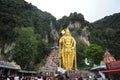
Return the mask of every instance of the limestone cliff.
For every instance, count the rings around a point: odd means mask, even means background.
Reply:
[[[87,26],[82,27],[82,23],[77,21],[73,23],[70,23],[68,26],[68,28],[72,29],[71,30],[71,34],[76,38],[77,41],[83,40],[88,46],[90,43],[88,37],[90,33],[87,28],[89,27]]]

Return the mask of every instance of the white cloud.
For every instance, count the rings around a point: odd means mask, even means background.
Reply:
[[[114,13],[119,12],[120,8],[120,5],[118,4],[120,1],[120,0],[26,0],[27,2],[31,2],[32,4],[36,6],[43,11],[46,11],[50,13],[57,18],[61,18],[62,16],[67,15],[67,16],[71,13],[75,12],[82,13],[84,15],[85,19],[91,22],[104,17],[104,16],[109,15]]]

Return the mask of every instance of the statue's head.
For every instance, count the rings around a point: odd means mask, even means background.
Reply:
[[[69,29],[67,27],[65,34],[66,32],[66,35],[71,35]]]

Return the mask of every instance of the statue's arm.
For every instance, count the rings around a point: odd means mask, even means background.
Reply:
[[[76,42],[74,38],[72,37],[73,48],[76,48]]]
[[[61,63],[62,51],[62,39],[60,39],[59,42],[59,59],[60,57],[59,62],[59,67],[63,66],[62,65]]]

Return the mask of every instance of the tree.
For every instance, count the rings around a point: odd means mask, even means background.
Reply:
[[[18,36],[16,39],[16,44],[13,50],[12,51],[13,57],[16,62],[23,68],[21,69],[30,69],[34,67],[32,66],[34,63],[35,56],[37,52],[36,53],[37,49],[37,45],[38,43],[35,33],[34,35],[34,31],[33,28],[29,27],[24,28],[24,27],[20,28],[16,28],[16,29]]]
[[[86,49],[86,53],[85,53],[87,58],[93,62],[94,64],[99,65],[101,60],[103,59],[103,48],[100,46],[96,44],[92,44]]]
[[[85,50],[86,50],[88,46],[85,42],[81,40],[81,42],[80,40],[77,44],[77,51],[76,49],[77,53],[77,63],[80,64],[85,62],[81,62],[84,61],[85,57]],[[81,67],[81,65],[78,65],[78,67]],[[83,65],[84,64],[82,64],[82,65]]]
[[[34,60],[35,64],[39,64],[39,63],[43,64],[42,61],[42,59],[46,59],[44,58],[49,55],[51,48],[51,46],[47,43],[43,41],[39,40],[39,42],[37,48],[37,55],[35,57],[35,62]]]

